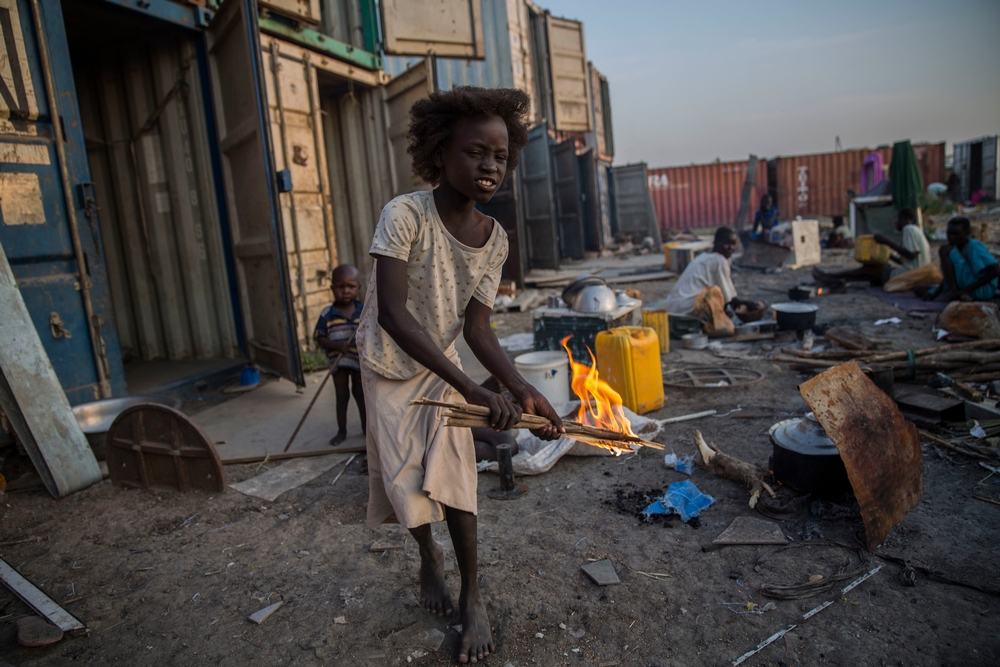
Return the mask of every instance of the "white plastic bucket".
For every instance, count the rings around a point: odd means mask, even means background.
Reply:
[[[537,389],[549,402],[552,406],[557,408],[569,402],[569,391],[570,381],[568,357],[564,351],[537,351],[518,356],[514,360],[515,367],[525,380]]]

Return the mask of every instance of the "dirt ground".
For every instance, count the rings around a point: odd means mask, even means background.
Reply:
[[[481,578],[498,648],[485,662],[496,667],[535,665],[726,665],[825,600],[834,603],[743,665],[1000,665],[1000,597],[916,575],[916,586],[903,585],[900,565],[874,558],[864,569],[883,564],[882,570],[845,596],[835,590],[806,599],[778,600],[764,613],[747,613],[747,602],[765,604],[760,585],[803,582],[810,576],[862,568],[857,551],[822,546],[784,550],[753,566],[770,547],[740,546],[703,550],[737,515],[756,516],[742,487],[699,468],[690,479],[717,502],[688,525],[677,518],[644,522],[633,514],[670,483],[689,478],[665,467],[657,451],[619,458],[564,458],[548,474],[524,479],[531,491],[521,499],[501,503],[485,495],[499,480],[492,474],[479,476]],[[416,605],[418,554],[412,538],[401,549],[370,553],[371,543],[402,535],[396,526],[372,531],[363,526],[368,482],[355,461],[333,487],[338,467],[268,504],[231,490],[217,496],[114,489],[108,480],[57,502],[41,492],[5,494],[0,505],[0,542],[43,538],[0,548],[5,559],[91,627],[89,636],[69,637],[46,649],[25,649],[16,644],[14,622],[29,611],[5,589],[0,589],[0,654],[10,665],[59,666],[72,664],[171,665],[392,665],[453,663],[457,621],[433,618]],[[987,472],[966,460],[948,460],[924,446],[925,496],[876,550],[988,587],[1000,586],[999,507],[971,498],[975,494],[998,498],[996,476],[978,485]],[[649,416],[662,418],[715,408],[718,416],[666,427],[658,439],[679,454],[694,453],[691,437],[696,428],[727,453],[766,467],[771,450],[766,429],[776,421],[807,411],[795,387],[805,378],[765,359],[767,344],[756,343],[738,360],[676,350],[664,359],[667,367],[693,362],[741,364],[767,373],[763,382],[745,389],[668,391],[665,408]],[[822,297],[818,322],[834,322],[877,338],[894,337],[896,350],[930,343],[933,317],[912,317],[854,288],[846,294]],[[815,501],[779,523],[793,543],[824,537],[856,548],[863,529],[854,505]],[[804,270],[774,274],[739,272],[734,276],[741,293],[774,302],[808,275]],[[622,583],[598,588],[580,570],[581,564],[610,557]],[[498,315],[499,335],[530,330],[530,314]],[[247,621],[247,615],[281,599],[285,605],[259,627]],[[666,294],[672,282],[634,284],[648,303]],[[258,465],[228,466],[230,483],[255,475]],[[900,316],[901,325],[873,327],[876,318]],[[434,527],[440,542],[449,543],[444,525]],[[458,593],[457,573],[448,576],[453,595]]]

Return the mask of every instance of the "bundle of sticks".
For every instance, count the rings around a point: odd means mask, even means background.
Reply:
[[[880,363],[892,366],[897,379],[911,379],[926,380],[928,376],[942,371],[954,379],[969,382],[984,382],[1000,378],[1000,340],[980,340],[908,351],[881,352],[872,350],[830,350],[818,352],[811,352],[790,348],[783,348],[782,353],[789,356],[776,355],[771,360],[790,363],[794,370],[834,367],[851,359],[861,364]]]
[[[633,452],[632,445],[662,450],[665,446],[623,432],[592,426],[569,420],[562,420],[566,435],[574,439],[610,450],[616,454]],[[462,403],[453,403],[423,399],[412,400],[413,405],[445,408],[446,425],[452,427],[477,428],[490,428],[490,408]],[[524,413],[514,427],[532,430],[553,424],[546,418],[535,415]]]

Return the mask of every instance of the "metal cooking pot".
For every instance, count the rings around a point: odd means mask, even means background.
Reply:
[[[815,327],[818,306],[813,304],[798,302],[787,302],[772,305],[771,307],[775,314],[778,329],[802,332]]]
[[[594,313],[606,313],[615,311],[618,307],[618,300],[614,290],[604,284],[587,286],[577,293],[572,303],[573,309],[579,312]]]
[[[813,413],[809,413],[803,418],[789,419],[774,424],[769,431],[773,449],[771,465],[776,480],[782,484],[804,492],[827,497],[836,497],[851,489],[845,466],[835,445],[818,422]]]
[[[578,277],[565,288],[561,296],[563,301],[572,309],[576,297],[585,287],[596,285],[607,285],[603,279],[593,275],[586,274]]]

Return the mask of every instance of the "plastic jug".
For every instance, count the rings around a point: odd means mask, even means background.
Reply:
[[[669,316],[666,310],[648,310],[644,309],[642,312],[642,323],[644,327],[651,328],[656,332],[659,343],[660,354],[668,354],[670,350],[670,342]]]
[[[888,246],[878,243],[875,239],[873,235],[863,235],[856,238],[854,249],[854,256],[855,260],[865,265],[883,266],[888,263],[891,254],[891,250]]]
[[[643,414],[663,407],[664,393],[660,355],[660,345],[656,331],[647,327],[621,327],[598,333],[595,343],[599,376],[621,395],[624,406],[638,414]]]

